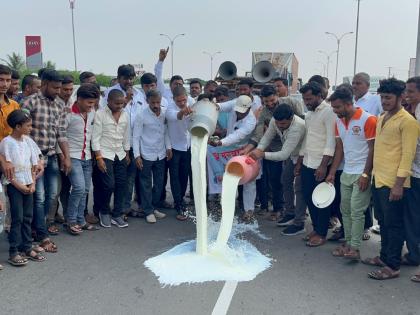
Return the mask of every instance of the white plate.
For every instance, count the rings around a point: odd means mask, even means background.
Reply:
[[[315,206],[319,208],[325,208],[329,206],[334,200],[336,192],[334,185],[331,184],[326,182],[323,182],[316,186],[313,192],[312,196],[312,200]]]

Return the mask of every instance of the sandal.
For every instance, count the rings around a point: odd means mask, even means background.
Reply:
[[[74,236],[79,235],[82,231],[77,224],[73,223],[68,225],[67,225],[66,229],[69,234]]]
[[[365,230],[362,236],[362,240],[365,241],[369,240],[371,236],[369,230]]]
[[[360,251],[356,249],[350,248],[349,249],[346,253],[345,252],[343,257],[349,260],[354,261],[359,261],[360,259]]]
[[[344,257],[345,255],[350,249],[346,244],[343,244],[339,246],[332,251],[332,255],[335,257]]]
[[[266,218],[270,221],[272,221],[277,222],[279,219],[279,212],[273,212]]]
[[[363,260],[362,259],[362,263],[367,265],[380,267],[384,267],[386,266],[384,262],[381,260],[379,256],[377,256],[373,258],[367,258]]]
[[[314,236],[317,234],[315,233],[317,232],[313,231],[311,232],[304,237],[303,236],[302,240],[307,242],[308,241]]]
[[[60,231],[58,227],[53,224],[49,226],[48,229],[48,233],[51,235],[58,235]]]
[[[83,224],[85,225],[79,226],[81,230],[92,231],[96,231],[100,229],[96,226],[88,223]]]
[[[369,278],[377,280],[386,280],[395,278],[399,277],[400,273],[400,271],[398,270],[396,271],[387,266],[386,266],[382,268],[368,273]]]
[[[25,258],[29,258],[27,259],[38,262],[42,262],[46,260],[46,257],[38,253],[31,249],[25,253]]]
[[[188,217],[183,213],[179,213],[176,215],[176,219],[180,221],[184,221],[187,220]]]
[[[420,283],[420,274],[418,274],[413,276],[409,279],[412,281],[418,283]]]
[[[32,247],[32,251],[33,250],[38,253],[42,253],[45,252],[44,248],[40,247],[42,246],[37,245],[33,245]]]
[[[39,245],[45,250],[45,252],[55,253],[59,250],[58,249],[55,243],[53,242],[48,238],[45,238]]]
[[[4,269],[3,265],[0,264],[0,271]]]
[[[311,247],[318,247],[324,245],[326,243],[326,239],[318,235],[314,235],[306,244],[306,246]]]
[[[17,267],[24,266],[27,264],[27,260],[20,255],[18,254],[17,254],[8,259],[8,263],[12,265],[13,266]]]
[[[254,220],[254,214],[252,210],[249,210],[247,211],[243,214],[242,219],[244,222],[248,224],[248,223],[252,223]]]

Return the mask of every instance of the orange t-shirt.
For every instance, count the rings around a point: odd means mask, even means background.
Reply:
[[[0,141],[4,139],[4,138],[12,133],[12,129],[7,123],[7,119],[9,114],[15,110],[20,109],[20,105],[15,101],[11,99],[7,98],[6,94],[5,96],[4,94],[4,100],[0,105]]]

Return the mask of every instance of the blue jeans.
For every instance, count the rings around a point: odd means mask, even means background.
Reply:
[[[67,221],[70,225],[76,223],[80,225],[85,225],[84,212],[86,204],[86,199],[89,192],[92,175],[92,160],[80,160],[71,158],[72,168],[70,173],[68,176],[72,187],[69,196],[68,200],[67,215]]]
[[[156,206],[158,206],[162,192],[164,183],[164,176],[166,161],[165,157],[164,159],[155,161],[150,161],[143,159],[143,167],[141,171],[139,171],[140,177],[140,187],[141,197],[143,209],[146,215],[152,214]]]
[[[37,240],[42,241],[48,237],[48,233],[46,225],[46,217],[52,204],[57,196],[58,186],[58,180],[60,175],[59,170],[57,156],[53,155],[54,156],[49,156],[45,162],[44,174],[36,182],[36,190],[34,196],[34,203],[33,226],[36,232],[36,236]]]
[[[124,206],[123,210],[128,212],[131,208],[131,203],[134,189],[136,180],[136,178],[138,175],[137,169],[133,153],[131,148],[130,153],[130,158],[131,162],[130,163],[127,167],[127,183],[126,194],[124,200]],[[138,205],[142,204],[141,203],[140,199],[141,200],[140,196],[137,196],[138,200]],[[136,188],[136,192],[138,195],[138,191]]]

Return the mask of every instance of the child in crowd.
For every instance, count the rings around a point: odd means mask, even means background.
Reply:
[[[6,160],[12,163],[15,169],[15,176],[11,180],[7,182],[7,194],[10,200],[11,226],[9,234],[9,257],[8,262],[14,266],[23,266],[27,264],[28,259],[40,262],[47,259],[32,247],[31,226],[33,211],[33,194],[35,191],[35,173],[41,152],[33,140],[29,137],[32,127],[32,122],[30,114],[23,110],[15,110],[7,117],[7,123],[13,130],[11,135],[4,138],[0,144],[0,153],[4,156]]]

